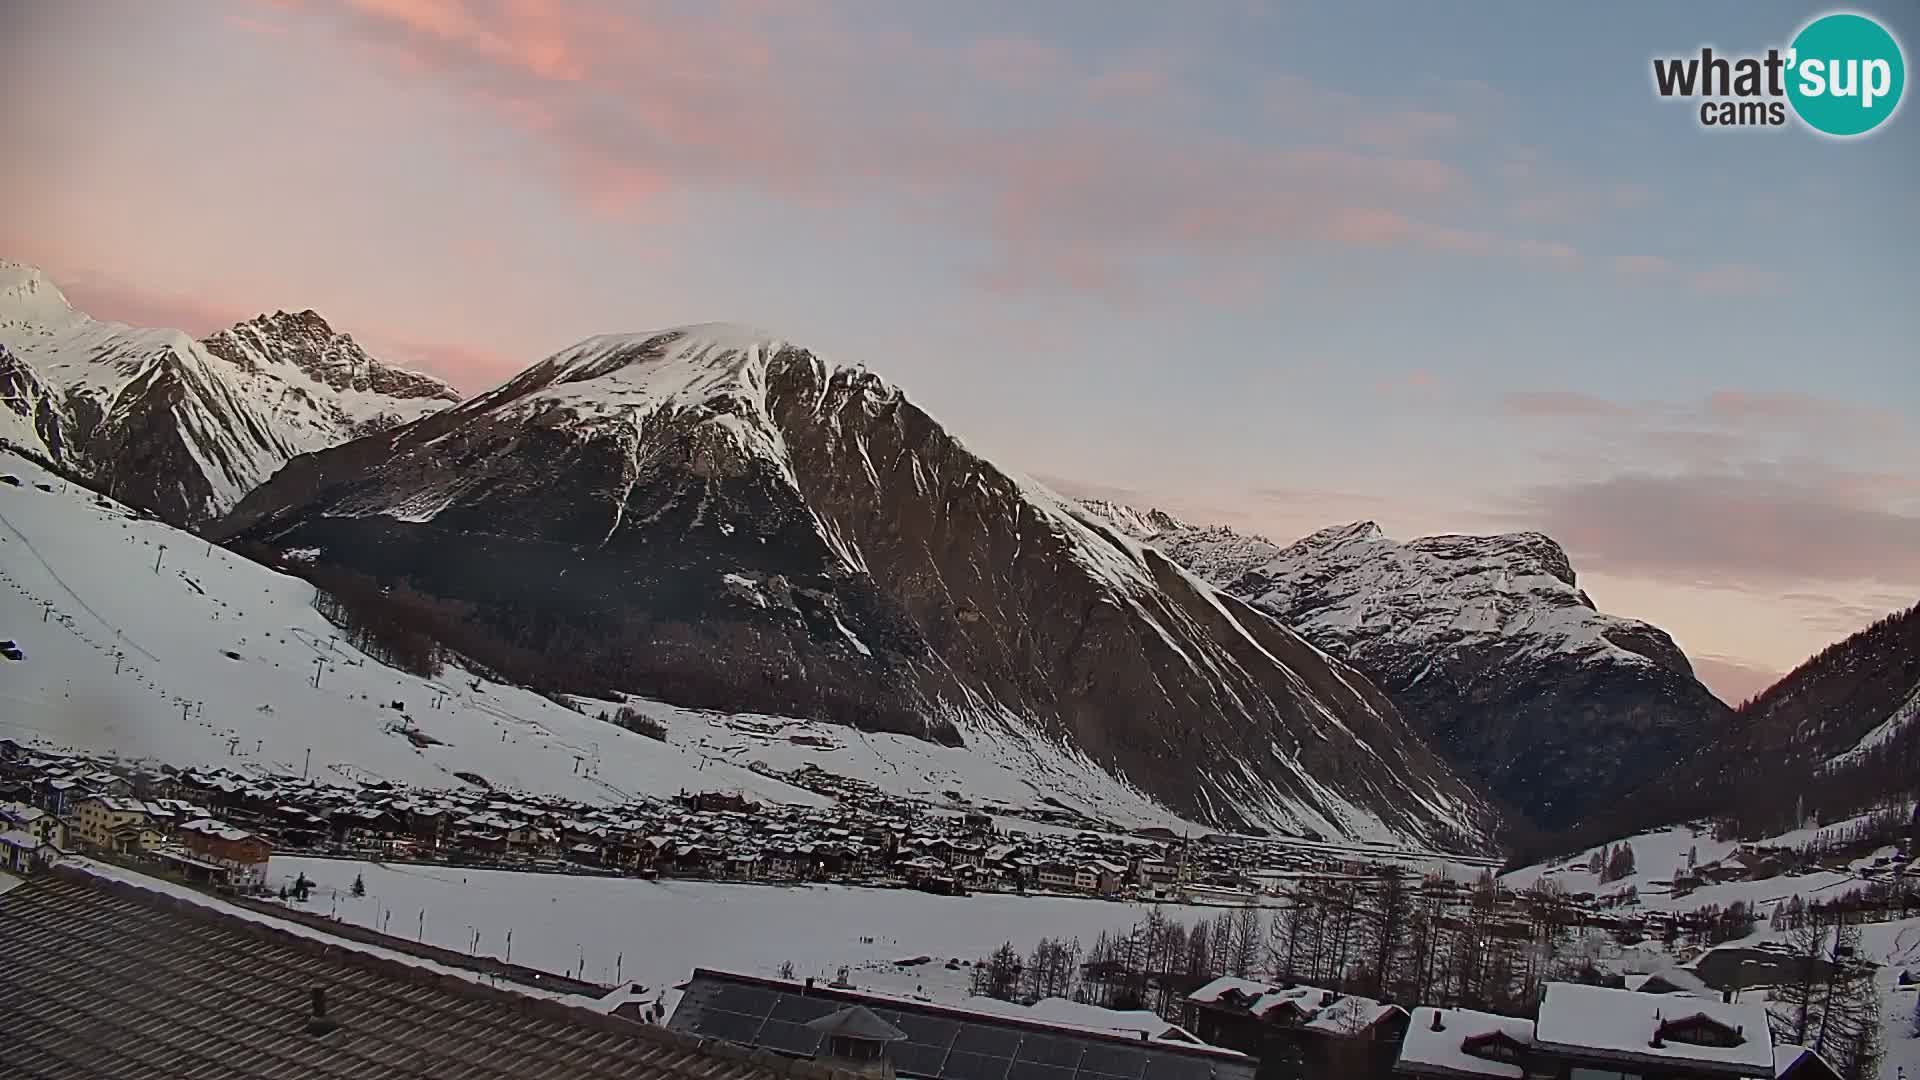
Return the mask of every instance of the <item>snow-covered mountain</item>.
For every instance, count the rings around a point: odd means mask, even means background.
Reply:
[[[1229,593],[1270,614],[1369,676],[1434,743],[1499,797],[1546,828],[1568,826],[1725,730],[1730,711],[1694,678],[1689,661],[1666,633],[1649,624],[1599,612],[1581,588],[1565,551],[1538,532],[1488,536],[1443,535],[1395,542],[1370,521],[1332,527],[1285,546],[1227,528],[1192,526],[1164,513],[1094,502],[1087,506]]]
[[[612,704],[588,700],[583,712],[454,664],[429,678],[384,665],[353,647],[350,636],[314,610],[314,587],[71,484],[22,458],[0,451],[0,634],[18,644],[20,660],[0,659],[0,738],[184,767],[201,765],[346,783],[377,780],[424,788],[461,787],[464,772],[505,790],[615,803],[687,790],[733,791],[781,804],[822,805],[825,797],[772,776],[815,765],[899,796],[952,806],[946,792],[962,793],[968,806],[1003,813],[1065,808],[1125,827],[1184,823],[1083,758],[1045,741],[1016,739],[994,728],[969,732],[964,750],[900,735],[865,734],[784,716],[699,713],[641,699],[628,702],[665,728],[664,742],[594,718]]]
[[[832,366],[805,349],[750,329],[711,325],[589,339],[536,365],[491,392],[400,428],[297,459],[242,501],[217,532],[406,584],[463,637],[463,647],[500,668],[621,688],[694,706],[796,714],[953,743],[985,730],[1063,748],[1197,821],[1356,837],[1475,842],[1487,835],[1492,813],[1367,681],[1269,618],[1217,591],[1096,515],[973,455],[898,390],[863,369]]]
[[[200,342],[178,330],[137,328],[93,319],[73,308],[54,283],[36,268],[0,260],[0,437],[102,485],[116,497],[178,524],[195,526],[220,515],[291,457],[419,417],[460,400],[456,391],[437,380],[384,366],[312,312],[262,316]]]
[[[1745,754],[1775,760],[1796,760],[1837,765],[1858,763],[1877,750],[1885,751],[1902,742],[1920,747],[1920,604],[1893,614],[1821,651],[1740,708],[1737,715]]]

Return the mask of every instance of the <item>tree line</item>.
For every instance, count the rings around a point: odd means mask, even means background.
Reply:
[[[1789,958],[1783,966],[1781,982],[1770,990],[1769,1016],[1775,1042],[1811,1048],[1835,1069],[1844,1080],[1877,1080],[1884,1051],[1880,998],[1876,980],[1876,965],[1862,954],[1859,925],[1807,917],[1786,934]]]
[[[1807,820],[1838,821],[1920,797],[1920,724],[1907,724],[1878,744],[1830,762],[1831,740],[1807,740],[1805,732],[1832,731],[1839,718],[1889,716],[1920,677],[1920,607],[1918,603],[1826,648],[1735,711],[1729,737],[1720,740],[1570,830],[1549,834],[1513,827],[1507,837],[1512,866],[1522,866],[1619,837],[1683,821],[1716,820],[1731,838],[1755,840],[1800,828]]]
[[[1385,868],[1371,874],[1301,880],[1284,890],[1276,906],[1235,908],[1187,924],[1157,908],[1128,930],[1100,934],[1088,948],[1074,941],[1042,940],[1023,958],[1009,941],[974,965],[972,992],[1010,1000],[1062,997],[1107,1008],[1150,1011],[1177,1023],[1184,996],[1220,975],[1313,986],[1387,1001],[1476,1008],[1522,1016],[1535,1012],[1540,987],[1548,980],[1598,982],[1603,974],[1580,948],[1580,916],[1559,884],[1549,879],[1505,901],[1491,873],[1469,886]]]

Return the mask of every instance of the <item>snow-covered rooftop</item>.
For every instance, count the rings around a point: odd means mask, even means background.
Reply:
[[[1398,1070],[1518,1080],[1525,1072],[1522,1065],[1475,1055],[1465,1049],[1468,1040],[1501,1033],[1524,1046],[1533,1043],[1534,1025],[1530,1020],[1465,1009],[1438,1009],[1423,1006],[1415,1009],[1398,1060]],[[1439,1028],[1434,1024],[1438,1014]]]
[[[1744,1076],[1771,1077],[1774,1066],[1772,1041],[1765,1006],[1755,1003],[1726,1003],[1686,997],[1680,998],[1571,983],[1552,983],[1548,985],[1535,1029],[1535,1045],[1563,1052],[1598,1054],[1608,1058],[1649,1064],[1683,1063]],[[1735,1046],[1708,1046],[1655,1037],[1662,1024],[1676,1022],[1700,1015],[1737,1033],[1740,1040]]]

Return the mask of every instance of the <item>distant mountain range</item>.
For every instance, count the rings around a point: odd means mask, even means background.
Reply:
[[[1366,681],[1263,614],[1224,596],[1099,517],[974,455],[894,387],[862,369],[833,366],[807,349],[746,328],[711,325],[587,339],[472,400],[394,430],[297,459],[239,503],[218,534],[354,569],[459,606],[467,626],[486,626],[491,640],[474,647],[510,669],[518,656],[563,657],[571,669],[556,681],[601,683],[706,708],[808,715],[947,741],[984,728],[1015,726],[1070,746],[1193,819],[1237,827],[1456,843],[1485,836],[1493,814]]]
[[[293,456],[419,418],[459,400],[457,392],[439,380],[384,365],[312,312],[267,314],[199,341],[177,330],[135,328],[93,319],[73,309],[59,289],[36,268],[0,260],[0,404],[0,437],[79,475],[100,481],[112,496],[179,525],[196,526],[217,518]]]
[[[1045,745],[1033,768],[1094,767],[1188,818],[1222,828],[1484,848],[1500,824],[1558,833],[1633,801],[1649,814],[1695,812],[1732,797],[1709,779],[1737,755],[1876,770],[1912,744],[1919,677],[1910,620],[1838,646],[1736,713],[1714,698],[1664,631],[1596,610],[1559,545],[1539,533],[1390,540],[1371,522],[1332,527],[1290,544],[1108,502],[1075,503],[975,455],[889,382],[758,330],[713,324],[586,339],[469,401],[438,380],[383,364],[312,311],[263,315],[203,339],[97,321],[75,310],[39,270],[0,261],[0,439],[158,518],[381,601],[410,632],[426,632],[482,668],[550,692],[636,693],[696,708],[805,717],[958,745]]]
[[[1545,830],[1561,830],[1645,782],[1728,729],[1731,711],[1697,680],[1686,657],[1665,632],[1646,623],[1601,613],[1581,589],[1567,554],[1545,535],[1435,536],[1397,543],[1370,521],[1329,528],[1286,546],[1224,527],[1190,525],[1168,514],[1095,501],[1086,504],[1127,532],[1364,672],[1436,747],[1495,796]]]

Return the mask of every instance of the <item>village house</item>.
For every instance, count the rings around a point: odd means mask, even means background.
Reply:
[[[66,817],[72,813],[75,801],[86,793],[77,780],[61,775],[49,773],[39,784],[35,792],[37,806],[57,816]]]
[[[210,819],[201,819],[183,824],[179,830],[180,842],[194,857],[227,870],[228,883],[243,889],[265,889],[271,848],[265,840],[250,832]]]
[[[731,1043],[800,1063],[829,1064],[877,1080],[898,1077],[939,1077],[943,1080],[1002,1080],[1011,1077],[1155,1080],[1255,1080],[1257,1063],[1244,1055],[1142,1030],[1105,1029],[1080,1022],[1057,1022],[1036,1013],[986,1011],[860,990],[841,979],[825,984],[772,979],[696,968],[666,1026],[670,1030],[711,1042]],[[740,1022],[751,1013],[780,1015],[776,1023]],[[847,1046],[848,1037],[867,1046]]]
[[[1121,863],[1105,860],[1096,860],[1089,865],[1094,874],[1092,891],[1104,896],[1114,896],[1122,892],[1126,884],[1128,873],[1127,867]]]
[[[36,873],[50,866],[60,858],[61,851],[32,833],[17,828],[0,830],[0,869],[22,875]]]
[[[1135,862],[1134,879],[1136,884],[1157,893],[1172,887],[1177,879],[1175,868],[1163,860],[1155,858],[1140,858]]]
[[[0,830],[25,832],[33,837],[37,843],[61,849],[69,847],[67,825],[61,819],[42,809],[20,802],[0,803]]]
[[[1308,1076],[1382,1075],[1391,1069],[1399,1041],[1407,1029],[1409,1015],[1397,1005],[1310,986],[1273,985],[1229,976],[1212,980],[1186,996],[1182,1026],[1209,1044],[1230,1048],[1269,1061],[1298,1061]]]
[[[1531,1020],[1465,1009],[1441,1009],[1422,1007],[1414,1009],[1393,1070],[1398,1076],[1435,1080],[1520,1080],[1525,1075],[1535,1027]]]
[[[1743,1077],[1770,1078],[1774,1076],[1774,1050],[1765,1006],[1754,1003],[1734,1003],[1567,983],[1549,983],[1545,989],[1534,1032],[1527,1074],[1569,1080],[1591,1080],[1628,1075],[1669,1080]]]
[[[98,795],[80,799],[73,804],[73,838],[79,846],[104,850],[143,850],[165,837],[155,824],[156,816],[153,806],[142,801],[120,796]]]

